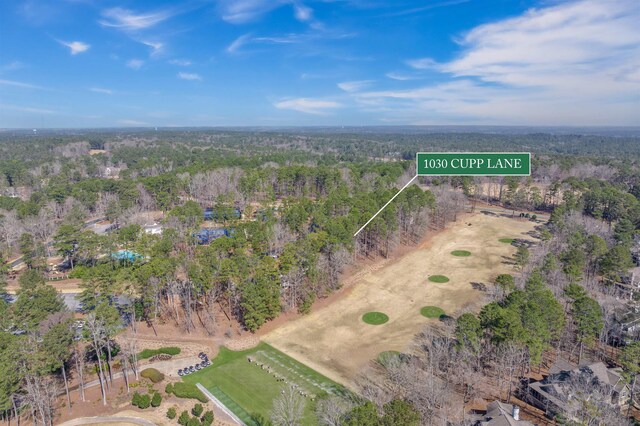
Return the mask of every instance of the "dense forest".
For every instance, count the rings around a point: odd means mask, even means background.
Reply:
[[[0,411],[5,419],[21,414],[40,424],[54,424],[60,394],[68,398],[70,379],[82,383],[86,365],[92,365],[105,403],[113,370],[138,372],[135,338],[116,343],[115,336],[137,327],[171,323],[188,334],[198,329],[212,335],[221,329],[215,314],[220,311],[252,333],[285,311],[308,313],[314,302],[340,289],[343,271],[363,260],[389,257],[400,245],[415,245],[432,229],[441,229],[477,202],[494,203],[528,214],[550,213],[550,220],[537,228],[540,244],[519,244],[515,258],[518,273],[498,275],[481,312],[466,312],[416,337],[421,351],[382,362],[362,377],[358,403],[328,400],[317,407],[339,412],[337,424],[431,424],[448,419],[452,393],[468,400],[478,393],[482,377],[503,400],[519,393],[518,380],[541,366],[552,353],[571,352],[621,366],[633,396],[640,367],[639,331],[629,332],[625,315],[640,302],[630,270],[638,263],[640,218],[640,139],[630,136],[452,133],[358,133],[210,131],[96,132],[52,135],[0,134]],[[354,233],[415,174],[415,152],[436,151],[532,151],[533,157],[531,178],[419,178],[354,239]],[[614,410],[592,390],[579,389],[587,402],[574,404],[570,417],[582,419],[580,424],[630,424],[630,412]],[[70,310],[53,285],[58,278],[79,280],[77,313]],[[105,232],[94,232],[93,224],[109,223]],[[83,317],[83,329],[77,328],[77,316]]]

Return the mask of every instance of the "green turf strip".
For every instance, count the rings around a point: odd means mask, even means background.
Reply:
[[[445,315],[445,311],[442,309],[438,307],[434,306],[426,306],[422,308],[421,307],[420,314],[428,318],[439,318],[444,315]]]
[[[444,283],[449,282],[449,278],[443,275],[432,275],[428,277],[429,281],[431,281],[437,283]]]
[[[369,312],[365,314],[364,314],[362,318],[363,321],[368,324],[375,325],[380,325],[385,323],[389,321],[389,317],[385,314],[380,312]]]

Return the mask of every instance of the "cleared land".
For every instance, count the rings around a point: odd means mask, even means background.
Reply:
[[[473,288],[471,282],[480,282],[488,285],[497,274],[511,272],[513,267],[505,262],[516,251],[514,246],[500,242],[498,238],[532,239],[527,233],[534,229],[535,223],[491,214],[475,213],[450,225],[448,229],[433,236],[422,246],[379,269],[362,276],[341,299],[308,315],[294,320],[266,334],[264,340],[335,381],[348,385],[361,369],[382,352],[392,350],[405,351],[415,335],[427,322],[439,320],[424,318],[419,311],[423,306],[438,306],[449,315],[455,315],[463,308],[477,309],[483,301],[482,292]],[[383,311],[391,319],[385,324],[373,327],[362,322],[362,315],[372,311]],[[451,280],[446,283],[429,282],[428,276],[445,273]],[[473,256],[457,257],[450,254],[454,250],[468,250]]]
[[[265,343],[260,343],[257,347],[243,351],[233,351],[221,346],[218,356],[212,361],[212,365],[196,373],[183,377],[184,382],[200,383],[248,425],[258,424],[253,420],[253,415],[258,414],[268,419],[273,405],[273,401],[286,386],[294,385],[303,393],[306,403],[304,424],[315,424],[313,413],[315,405],[314,399],[326,393],[341,394],[346,391],[343,387]]]

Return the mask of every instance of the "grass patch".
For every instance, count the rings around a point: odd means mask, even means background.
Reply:
[[[288,384],[275,378],[274,374],[284,378],[290,384],[296,384],[309,395],[315,395],[315,401],[305,397],[304,425],[316,425],[315,406],[317,399],[329,393],[340,395],[349,394],[345,388],[262,341],[257,347],[243,351],[232,351],[222,346],[217,357],[212,360],[212,365],[182,378],[188,384],[201,383],[249,426],[257,425],[254,417],[258,415],[268,419],[273,405],[273,400],[278,397]],[[272,373],[261,368],[258,363],[270,366]],[[247,361],[249,356],[253,362]]]
[[[392,350],[390,351],[385,351],[378,354],[377,359],[378,363],[382,365],[386,365],[389,361],[400,356],[401,352]]]
[[[196,387],[195,382],[177,382],[173,384],[172,391],[175,396],[179,398],[190,399],[195,399],[201,402],[205,403],[210,400]]]
[[[422,308],[421,308],[420,312],[422,316],[429,318],[439,318],[443,316],[445,316],[445,311],[442,309],[438,307],[434,306],[426,306]]]
[[[140,372],[140,376],[141,376],[150,380],[155,384],[160,382],[165,379],[163,378],[165,377],[163,373],[154,368],[149,368],[145,369]]]
[[[161,354],[165,354],[173,356],[180,354],[181,349],[177,347],[162,347],[157,349],[145,349],[138,354],[138,359],[146,359],[150,358],[155,355]]]
[[[471,252],[466,250],[455,250],[450,253],[454,256],[462,257],[466,257],[471,256]]]
[[[375,312],[369,312],[365,314],[362,316],[362,320],[366,323],[372,325],[380,325],[385,323],[389,321],[389,317],[385,314],[381,312],[377,312],[373,311]]]
[[[516,240],[513,238],[501,238],[500,237],[499,242],[507,244],[513,244]]]
[[[428,277],[429,281],[437,283],[444,283],[449,282],[449,278],[443,275],[432,275]]]

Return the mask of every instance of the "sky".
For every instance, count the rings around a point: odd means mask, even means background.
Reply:
[[[636,0],[271,0],[199,0],[169,1],[85,0],[12,0],[0,2],[0,128],[222,126],[486,125],[605,126],[638,126],[640,119],[640,1]]]

